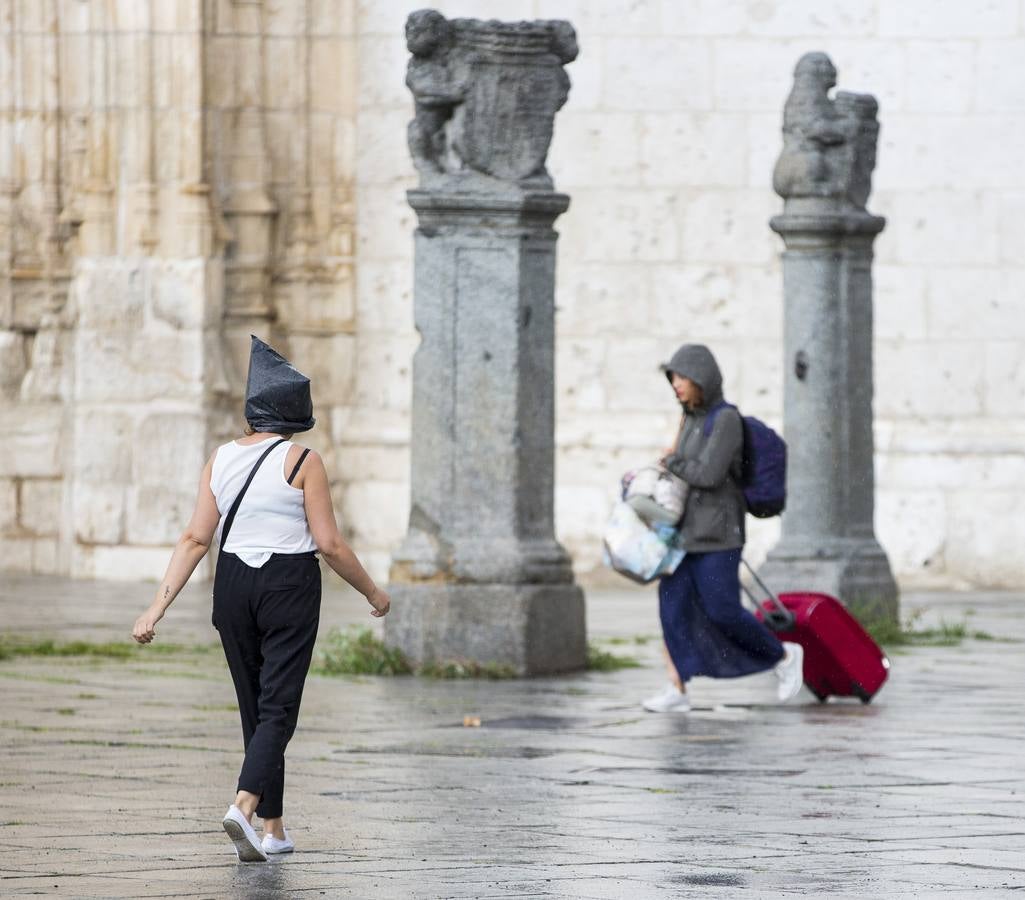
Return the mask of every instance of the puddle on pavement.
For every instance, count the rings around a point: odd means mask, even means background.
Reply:
[[[722,887],[740,887],[745,885],[745,879],[743,875],[728,872],[726,873],[711,873],[673,876],[669,879],[673,882],[695,886]]]
[[[512,747],[508,746],[494,747],[484,746],[462,747],[433,747],[413,745],[369,748],[346,748],[334,750],[334,753],[369,755],[399,755],[468,758],[513,759],[531,759],[551,757],[563,751],[531,747]]]

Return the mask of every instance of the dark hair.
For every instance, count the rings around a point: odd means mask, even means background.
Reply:
[[[257,431],[247,420],[244,430],[244,436],[251,436],[257,433]],[[294,435],[294,433],[280,432],[274,432],[279,434],[283,439],[290,440]]]

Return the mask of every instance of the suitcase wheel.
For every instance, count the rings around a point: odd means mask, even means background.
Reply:
[[[828,695],[823,693],[820,693],[816,690],[810,686],[808,686],[809,691],[815,696],[820,703],[825,703]]]

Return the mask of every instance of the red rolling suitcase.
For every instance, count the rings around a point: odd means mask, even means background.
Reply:
[[[822,593],[796,592],[773,595],[759,582],[770,598],[759,604],[755,614],[775,631],[780,640],[798,643],[804,648],[803,676],[806,685],[821,702],[829,696],[855,696],[868,704],[888,677],[889,661],[881,649],[856,620],[836,598]]]

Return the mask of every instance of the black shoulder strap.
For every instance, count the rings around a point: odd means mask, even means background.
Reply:
[[[310,452],[310,448],[306,448],[302,452],[299,458],[287,480],[287,484],[291,485],[294,479],[298,473],[305,459]]]
[[[242,500],[258,470],[267,457],[276,447],[285,442],[283,438],[274,442],[262,454],[253,467],[246,481],[236,497],[232,506],[226,516],[221,533],[220,544],[221,549],[226,545],[227,538]]]

